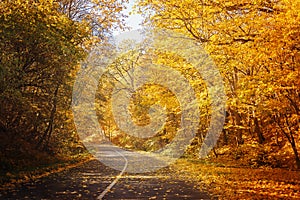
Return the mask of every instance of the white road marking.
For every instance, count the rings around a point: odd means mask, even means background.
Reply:
[[[115,180],[102,192],[97,198],[97,200],[102,200],[103,198],[111,189],[117,182],[122,176],[126,169],[128,165],[128,161],[126,157],[124,155],[117,151],[114,151],[124,158],[125,162],[125,164],[121,172],[118,176],[116,176]]]

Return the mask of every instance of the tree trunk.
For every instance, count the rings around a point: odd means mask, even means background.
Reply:
[[[223,139],[224,145],[228,145],[228,139],[227,130],[223,129],[222,131],[223,135]]]
[[[289,143],[290,143],[293,150],[293,151],[295,158],[297,169],[300,169],[300,160],[298,152],[296,145],[295,139],[294,138],[293,133],[290,129],[289,123],[286,115],[284,115],[285,119],[285,124],[287,128],[288,132],[286,132],[282,126],[281,127],[278,120],[275,121],[281,130],[284,135],[287,139]],[[280,117],[279,115],[278,118]]]
[[[265,140],[265,139],[259,125],[258,119],[255,117],[254,120],[255,129],[255,133],[256,133],[258,138],[259,144],[262,144]]]
[[[55,91],[53,97],[52,107],[50,115],[49,123],[46,130],[45,131],[43,135],[38,142],[36,147],[37,149],[43,145],[41,144],[45,142],[43,149],[47,149],[49,142],[53,129],[54,119],[56,111],[57,104],[57,100],[58,90],[60,85],[58,84],[55,89]]]
[[[244,142],[242,137],[243,133],[240,127],[242,126],[241,120],[242,121],[240,114],[237,111],[231,110],[231,112],[234,118],[234,122],[237,127],[236,130],[236,137],[237,145],[243,144]]]
[[[298,152],[294,138],[291,132],[290,137],[291,135],[290,139],[291,137],[290,143],[292,147],[294,154],[296,163],[297,169],[300,169],[300,160]]]
[[[300,160],[299,155],[297,149],[295,145],[292,145],[293,150],[295,158],[297,169],[300,169]]]

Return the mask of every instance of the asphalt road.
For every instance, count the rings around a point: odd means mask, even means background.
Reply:
[[[97,160],[92,160],[79,166],[57,173],[42,178],[31,182],[24,183],[14,188],[3,191],[0,191],[0,199],[11,200],[23,199],[38,200],[63,200],[84,199],[88,200],[93,199],[97,199],[116,178],[121,172],[110,168],[109,168]],[[104,195],[103,199],[140,199],[210,199],[210,196],[205,192],[200,191],[192,184],[173,177],[171,171],[167,168],[158,173],[150,172],[152,173],[134,174],[124,173],[110,190]]]

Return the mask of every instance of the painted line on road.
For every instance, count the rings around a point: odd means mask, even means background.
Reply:
[[[121,172],[118,176],[116,176],[115,180],[102,192],[97,198],[97,200],[102,200],[103,198],[111,189],[117,182],[122,176],[124,173],[128,165],[128,161],[126,157],[118,151],[115,150],[116,154],[117,153],[124,158],[125,162],[125,164]]]

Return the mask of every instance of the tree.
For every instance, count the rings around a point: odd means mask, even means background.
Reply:
[[[178,72],[183,77],[190,80],[190,84],[194,89],[199,101],[199,105],[202,112],[201,120],[208,121],[209,117],[210,109],[207,109],[210,102],[208,99],[202,100],[200,96],[206,96],[207,92],[204,82],[200,77],[199,72],[187,63],[185,59],[175,54],[158,51],[149,48],[147,42],[142,42],[142,46],[135,46],[128,41],[125,44],[125,50],[121,48],[123,53],[120,54],[102,77],[99,83],[99,89],[96,96],[97,109],[100,123],[105,131],[110,130],[112,131],[106,135],[117,144],[127,147],[135,148],[152,151],[157,150],[172,142],[173,139],[181,128],[181,116],[183,112],[177,94],[165,85],[160,85],[155,78],[163,77],[171,81],[173,85],[183,84],[179,78],[173,74],[163,73],[166,67]],[[152,136],[146,137],[149,131],[145,128],[162,114],[158,112],[154,117],[149,114],[149,112],[153,106],[159,106],[164,109],[166,114],[165,118],[166,122],[163,127],[155,132],[151,132]],[[119,102],[129,110],[131,117],[127,120],[119,120],[118,113],[113,113],[114,108],[111,106],[116,106]],[[143,131],[139,131],[135,136],[134,131],[131,125],[130,130],[121,128],[123,124],[129,125],[128,120],[133,121],[135,126],[144,127]],[[197,137],[205,138],[204,137],[208,127],[204,122],[197,133]],[[118,94],[124,92],[124,90],[129,91],[132,95],[129,102],[124,105],[127,101],[123,96]],[[143,76],[148,83],[138,87],[136,80],[143,80]],[[98,66],[97,63],[91,62],[90,68]],[[155,70],[149,71],[147,67],[154,65]],[[122,108],[116,107],[116,112],[121,112]],[[180,91],[184,94],[190,94],[184,92],[186,88]],[[112,98],[117,96],[117,102]],[[155,73],[154,77],[148,74]],[[145,77],[153,77],[150,80]],[[187,102],[193,104],[193,102],[189,101]],[[157,72],[161,69],[161,73]],[[199,153],[195,151],[192,153]]]
[[[138,11],[146,16],[145,23],[156,27],[169,29],[183,33],[202,44],[214,59],[225,79],[228,97],[228,108],[231,118],[227,127],[236,138],[238,145],[242,144],[245,138],[252,137],[254,132],[259,143],[265,143],[266,136],[280,131],[286,137],[292,148],[296,159],[297,166],[300,167],[296,142],[299,132],[299,105],[297,99],[299,92],[299,47],[298,43],[299,37],[299,1],[282,0],[278,1],[242,1],[228,0],[216,1],[205,0],[183,1],[179,2],[170,0],[166,1],[156,1],[140,0],[137,5]]]
[[[103,40],[104,39],[111,34],[114,29],[125,29],[124,18],[126,17],[121,11],[125,8],[125,4],[128,3],[128,0],[59,0],[59,9],[62,13],[66,14],[69,18],[75,21],[86,22],[92,30],[93,35],[97,36]]]
[[[0,92],[0,99],[1,109],[0,113],[1,137],[1,159],[7,159],[2,163],[16,163],[16,155],[21,157],[31,155],[33,160],[40,150],[53,154],[67,152],[62,149],[68,149],[72,142],[78,142],[76,136],[70,108],[72,89],[72,85],[78,69],[79,62],[85,58],[90,45],[94,43],[93,36],[93,27],[83,19],[76,20],[61,12],[61,2],[44,0],[19,0],[13,1],[5,0],[0,2]],[[105,27],[101,31],[103,39],[111,26],[117,26],[122,19],[117,19],[118,14],[114,15],[103,11],[106,15]],[[101,4],[103,8],[107,2],[106,1]]]

